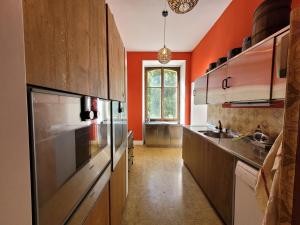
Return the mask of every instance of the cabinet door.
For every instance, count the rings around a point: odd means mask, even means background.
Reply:
[[[94,207],[88,216],[83,225],[109,225],[109,214],[110,210],[109,205],[109,184],[107,184],[96,202]]]
[[[228,87],[231,87],[226,89],[226,102],[243,101],[249,101],[268,100],[270,99],[271,89],[272,62],[273,60],[273,49],[274,39],[271,39],[260,45],[243,53],[238,57],[228,62]]]
[[[224,85],[224,81],[227,76],[227,65],[225,65],[215,70],[208,74],[208,83],[207,102],[209,104],[216,104],[223,103],[226,101]]]
[[[272,99],[283,99],[285,98],[286,88],[287,67],[288,56],[289,40],[289,31],[286,32],[280,35],[275,38],[276,45],[275,46],[275,57],[273,74],[272,93]]]
[[[123,211],[125,205],[126,197],[126,156],[125,152],[124,152],[117,165],[113,173],[112,174],[110,184],[110,194],[111,216],[111,225],[120,225],[122,221],[122,217]]]
[[[109,96],[111,100],[125,101],[125,51],[124,46],[119,33],[113,16],[108,6],[107,7],[107,13],[108,35],[108,61],[109,67],[108,65],[109,71]]]
[[[148,146],[152,146],[150,145],[154,146],[157,145],[158,131],[158,126],[154,125],[145,125],[145,144]]]
[[[90,45],[89,34],[90,30],[89,21],[89,6],[88,1],[76,0],[71,1],[65,1],[66,5],[67,29],[67,53],[68,57],[69,71],[67,85],[67,90],[74,92],[89,95],[89,83],[90,49]]]
[[[72,1],[58,0],[24,0],[24,20],[25,46],[27,77],[28,84],[88,95],[104,98],[108,97],[107,57],[106,12],[104,0],[92,0],[84,1],[76,0]]]
[[[207,102],[207,85],[208,79],[207,75],[205,75],[199,78],[195,81],[194,94],[194,104],[197,105],[206,104]]]
[[[195,166],[194,172],[195,172],[194,176],[197,182],[201,187],[204,190],[206,190],[206,175],[209,171],[207,169],[207,146],[208,142],[202,137],[198,135],[195,134],[195,141],[191,142],[195,145],[194,150],[194,154],[193,158],[195,159],[195,163],[194,168]]]
[[[89,50],[90,57],[89,78],[90,82],[89,83],[89,91],[90,95],[97,96],[106,99],[108,98],[108,84],[107,61],[107,50],[106,19],[106,9],[105,0],[89,0],[90,4],[90,30],[89,37],[90,41]]]
[[[24,22],[25,53],[26,65],[26,80],[28,84],[36,85],[46,87],[60,89],[66,89],[68,71],[67,67],[66,40],[66,28],[65,5],[64,1],[60,0],[23,0]]]
[[[188,129],[184,128],[183,129],[183,136],[182,151],[182,155],[184,163],[188,168],[189,169],[190,169],[191,157],[191,133]]]
[[[207,174],[208,172],[207,181],[205,191],[211,202],[219,213],[226,224],[227,225],[232,225],[233,207],[234,175],[234,169],[235,161],[233,156],[218,147],[214,144],[208,143],[208,147],[207,154],[208,154],[207,161],[210,163],[207,163]]]

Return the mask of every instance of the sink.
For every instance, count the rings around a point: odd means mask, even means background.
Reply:
[[[223,133],[211,131],[207,131],[203,132],[204,131],[198,131],[209,137],[216,138],[232,138],[234,137],[226,133]]]

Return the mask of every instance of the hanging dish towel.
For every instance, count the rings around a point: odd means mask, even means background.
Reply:
[[[262,225],[279,225],[279,213],[280,191],[280,184],[279,180],[281,169],[280,171],[280,167],[282,148],[282,144],[283,136],[282,131],[274,143],[268,155],[267,156],[259,173],[258,181],[256,187],[256,197],[258,202],[261,209],[264,214],[264,219]]]

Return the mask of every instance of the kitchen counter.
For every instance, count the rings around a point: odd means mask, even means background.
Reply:
[[[260,148],[256,147],[246,140],[242,139],[238,140],[233,140],[229,138],[217,138],[209,137],[198,131],[207,131],[210,129],[206,126],[185,126],[183,127],[203,137],[212,143],[223,149],[225,151],[233,155],[237,158],[249,164],[258,169],[260,169],[263,164],[265,157],[266,159],[267,153],[262,149],[258,149]]]
[[[177,123],[178,122],[162,122],[159,121],[155,122],[149,122],[145,123],[145,142],[146,146],[151,147],[181,147],[182,145],[182,125]]]
[[[151,121],[149,122],[144,122],[145,125],[173,125],[182,126],[180,123],[176,122],[172,122],[158,121]]]

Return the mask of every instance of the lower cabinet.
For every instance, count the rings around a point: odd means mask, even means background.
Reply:
[[[109,214],[110,216],[109,207],[109,184],[107,184],[98,199],[94,207],[87,218],[84,223],[84,225],[109,225]]]
[[[145,124],[145,142],[146,146],[151,147],[181,147],[182,145],[182,126],[177,124]]]
[[[233,208],[234,186],[234,172],[235,158],[233,156],[217,146],[211,143],[203,137],[185,128],[183,130],[183,159],[185,164],[190,171],[196,181],[203,191],[226,225],[233,225]]]
[[[124,152],[115,168],[115,169],[112,173],[111,179],[110,182],[110,213],[111,225],[120,225],[122,221],[122,217],[124,206],[125,208],[126,196],[126,156],[125,152]]]

